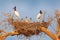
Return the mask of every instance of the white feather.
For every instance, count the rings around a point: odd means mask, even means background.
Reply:
[[[36,18],[37,20],[40,19],[40,18],[42,14],[39,13]]]
[[[18,17],[20,17],[18,12],[16,11],[14,11],[15,15]]]

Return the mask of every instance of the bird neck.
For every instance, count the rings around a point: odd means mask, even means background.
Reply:
[[[15,9],[14,11],[16,11]]]
[[[16,11],[16,9],[13,10]]]
[[[41,13],[39,12],[39,14],[43,14]]]

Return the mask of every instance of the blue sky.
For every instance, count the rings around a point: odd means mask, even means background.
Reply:
[[[20,18],[25,18],[26,16],[31,17],[32,17],[35,22],[36,20],[36,15],[38,14],[39,10],[40,10],[44,11],[42,12],[47,11],[46,15],[54,16],[51,14],[53,14],[55,9],[56,9],[60,10],[60,0],[0,0],[0,14],[3,12],[8,13],[6,12],[11,12],[9,13],[13,14],[13,7],[16,6],[17,8],[17,10],[20,14]],[[6,40],[17,40],[17,37],[15,36],[13,37],[9,36],[9,38],[8,36]],[[51,40],[47,35],[45,38],[45,36],[40,40]],[[38,37],[39,38],[38,36],[34,36],[30,38],[34,38],[30,40],[35,40],[33,39]]]

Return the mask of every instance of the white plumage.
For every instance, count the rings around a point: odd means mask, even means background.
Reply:
[[[39,13],[36,18],[37,20],[40,19],[40,18],[42,14]]]
[[[15,15],[18,17],[20,17],[18,12],[16,11],[14,11]]]
[[[29,21],[28,17],[26,17],[25,22],[29,23]]]
[[[25,22],[29,23],[33,22],[27,18],[29,17],[26,17]],[[31,19],[31,18],[30,17],[30,19]]]
[[[16,11],[16,6],[12,9],[14,9],[14,12],[17,17],[20,18],[19,13],[20,12]]]
[[[42,15],[42,11],[40,9],[40,11],[37,16],[36,18],[38,22],[39,20]]]

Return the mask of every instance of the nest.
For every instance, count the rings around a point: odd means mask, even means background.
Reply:
[[[43,27],[48,28],[48,27],[50,23],[51,22],[44,22],[44,21],[40,23],[41,22],[26,22],[24,21],[26,20],[22,21],[18,19],[14,19],[12,16],[8,16],[8,18],[6,19],[8,22],[8,24],[13,26],[14,30],[16,30],[19,34],[16,35],[24,34],[26,36],[36,35],[35,34],[37,35],[42,32],[40,28],[41,27]]]
[[[48,23],[46,22],[41,22],[43,23],[37,22],[28,23],[26,22],[16,21],[12,23],[12,24],[14,28],[14,30],[18,31],[19,34],[24,34],[26,36],[35,35],[36,33],[36,35],[42,32],[40,29],[40,27],[43,27],[48,28]]]
[[[51,22],[44,22],[44,21],[40,23],[41,22],[31,22],[33,23],[29,22],[29,23],[24,21],[16,20],[18,19],[13,19],[13,17],[12,16],[8,16],[8,20],[7,18],[8,23],[12,25],[15,31],[16,30],[19,34],[17,35],[24,34],[26,36],[35,35],[36,33],[36,35],[42,32],[40,28],[41,27],[43,27],[48,28],[48,27],[50,23]]]

